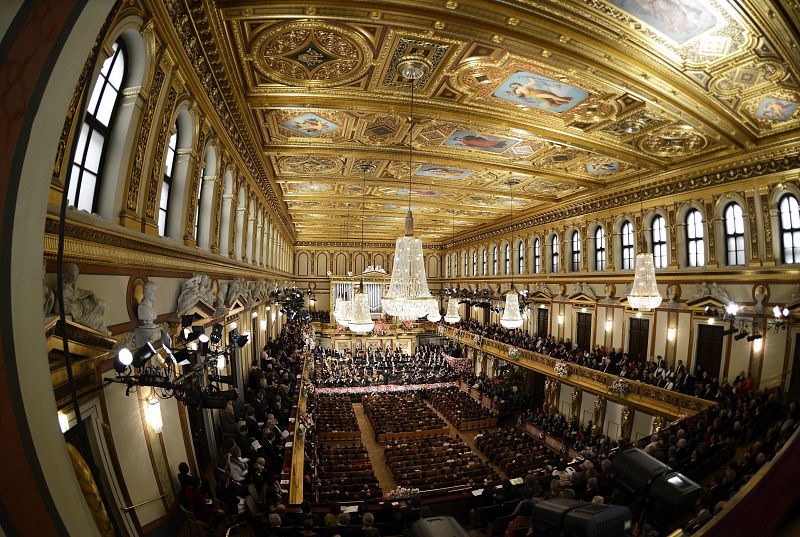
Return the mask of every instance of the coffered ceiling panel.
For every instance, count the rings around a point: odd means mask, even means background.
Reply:
[[[262,160],[280,191],[300,240],[328,239],[333,235],[359,237],[363,211],[366,237],[385,241],[399,235],[410,202],[421,237],[439,240],[508,216],[513,201],[514,214],[533,213],[570,199],[589,197],[609,189],[628,190],[667,171],[708,167],[723,158],[745,158],[752,148],[772,144],[793,144],[800,124],[800,90],[797,83],[798,52],[796,30],[781,6],[769,0],[567,0],[559,1],[419,0],[373,2],[321,0],[312,4],[292,1],[203,1],[203,8],[189,9],[194,25],[208,24],[212,38],[201,43],[208,57],[221,58],[225,70],[243,107]],[[398,61],[413,55],[429,67],[411,92],[410,82],[399,72]]]

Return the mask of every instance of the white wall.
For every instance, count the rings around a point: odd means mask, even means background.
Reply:
[[[634,413],[631,435],[631,440],[635,441],[641,438],[652,434],[652,423],[655,417],[637,409]]]
[[[611,437],[613,440],[619,438],[621,433],[621,413],[623,408],[622,405],[612,401],[607,401],[603,429],[604,433]]]
[[[560,383],[559,405],[558,407],[560,412],[569,417],[571,412],[572,398],[573,387],[565,383]]]
[[[596,395],[583,390],[582,395],[580,418],[580,423],[582,426],[587,424],[589,421],[593,421],[594,413],[594,405],[597,400],[597,395]]]

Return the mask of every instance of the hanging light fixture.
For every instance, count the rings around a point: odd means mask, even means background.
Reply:
[[[334,307],[334,317],[337,323],[345,327],[345,328],[349,327],[349,321],[351,314],[351,301],[348,300],[348,297],[340,293],[337,297]],[[345,227],[349,221],[349,207],[348,205],[347,216],[342,227],[342,244],[345,244]]]
[[[374,322],[371,317],[368,294],[365,291],[363,281],[363,271],[361,272],[359,286],[359,290],[354,296],[351,306],[351,313],[349,321],[349,326],[350,330],[356,333],[362,334],[370,332],[374,326]],[[362,163],[358,166],[362,174],[362,207],[361,230],[361,249],[366,261],[366,255],[364,247],[365,194],[366,190],[366,173],[374,168],[369,163]]]
[[[650,311],[658,307],[662,301],[657,285],[653,253],[643,253],[636,254],[634,269],[634,280],[627,298],[630,307],[642,312]],[[642,125],[635,121],[627,126],[626,131],[634,135],[640,131]],[[640,213],[643,213],[643,197],[641,187],[641,172],[639,178]],[[644,244],[642,240],[641,229],[640,234],[640,245]],[[636,140],[634,136],[634,147]]]
[[[448,300],[447,310],[444,319],[448,324],[453,324],[459,322],[461,319],[460,315],[458,311],[458,299],[455,297],[450,297]],[[454,242],[454,234],[455,210],[453,210],[452,238],[450,242]],[[452,292],[456,293],[458,289],[453,288]]]
[[[511,262],[509,262],[511,281],[510,288],[505,297],[505,304],[503,314],[500,320],[500,324],[505,328],[510,330],[519,328],[523,325],[524,321],[520,313],[519,304],[519,299],[518,294],[515,289],[513,280],[514,270]],[[513,226],[513,186],[517,182],[513,180],[508,181],[510,193],[510,222],[512,228]],[[509,256],[512,249],[508,248]]]
[[[405,234],[397,239],[394,258],[394,264],[388,290],[382,301],[384,311],[402,321],[418,319],[432,311],[431,303],[434,299],[429,290],[424,263],[421,239],[413,236],[413,219],[411,208],[413,145],[413,123],[414,89],[415,81],[424,77],[430,72],[431,66],[426,59],[416,55],[402,57],[397,64],[397,70],[402,77],[410,81],[411,89],[411,107],[409,133],[409,153],[408,172],[409,176],[408,197],[408,209],[405,221]]]

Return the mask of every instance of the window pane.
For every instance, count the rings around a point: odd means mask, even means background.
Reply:
[[[174,153],[172,149],[168,147],[166,158],[164,175],[170,178],[172,177],[172,169],[174,158]]]
[[[87,112],[94,115],[98,103],[101,95],[105,86],[105,79],[102,74],[101,74],[96,81],[90,97],[89,102],[87,106]],[[106,63],[110,62],[110,58],[106,60]],[[104,66],[105,69],[105,63]]]
[[[114,89],[120,89],[122,83],[124,72],[124,57],[122,54],[118,54],[111,70],[110,76],[108,78],[110,83]]]
[[[96,119],[105,126],[109,126],[110,119],[113,112],[115,103],[116,103],[117,93],[113,88],[107,86],[102,96],[95,115]]]
[[[96,181],[96,175],[86,171],[83,174],[81,182],[79,198],[77,208],[92,213]]]
[[[86,159],[84,165],[87,169],[95,173],[99,172],[100,159],[102,155],[105,138],[99,131],[93,131],[90,139],[89,146],[86,153]]]
[[[159,235],[165,236],[166,214],[167,214],[165,210],[159,209],[158,224]]]
[[[81,169],[78,165],[73,165],[71,172],[70,181],[68,192],[68,204],[73,207],[76,206],[76,194],[79,183],[81,179],[80,175],[81,173]]]
[[[170,190],[170,185],[167,183],[162,181],[161,188],[161,194],[159,202],[159,207],[166,211],[168,206]]]

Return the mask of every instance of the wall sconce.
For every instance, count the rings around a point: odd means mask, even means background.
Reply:
[[[229,324],[229,329],[232,330],[236,330],[238,326],[237,322],[234,321]]]
[[[676,328],[674,327],[669,327],[667,331],[667,340],[671,342],[675,340],[676,332]]]
[[[271,309],[271,306],[269,305],[266,306],[266,310],[268,313]]]
[[[564,321],[564,316],[562,315],[558,315],[557,319],[558,325],[563,325]]]
[[[715,323],[715,318],[713,317],[709,317],[707,320],[707,324],[710,325],[714,325]]]
[[[144,410],[145,420],[155,433],[160,433],[163,427],[163,423],[159,398],[152,394],[145,402],[145,406]]]
[[[260,322],[260,327],[261,331],[266,331],[268,323],[266,319],[262,319]]]
[[[272,315],[272,319],[273,323],[275,321],[277,316],[275,311],[274,313],[273,311]]]
[[[585,313],[587,312],[587,308],[586,307],[582,307],[580,311],[582,312],[580,313]]]
[[[69,418],[66,414],[59,410],[57,415],[58,421],[61,432],[64,433],[69,429]]]
[[[613,327],[613,321],[610,319],[609,319],[605,321],[605,331],[607,332],[611,332]]]
[[[258,313],[257,311],[253,311],[251,315],[252,318],[256,318],[258,317]]]
[[[637,311],[636,314],[636,318],[642,318],[642,314],[641,311]]]
[[[752,345],[753,343],[753,352],[757,353],[761,352],[761,351],[763,347],[763,338],[758,337],[760,338],[753,340]]]

